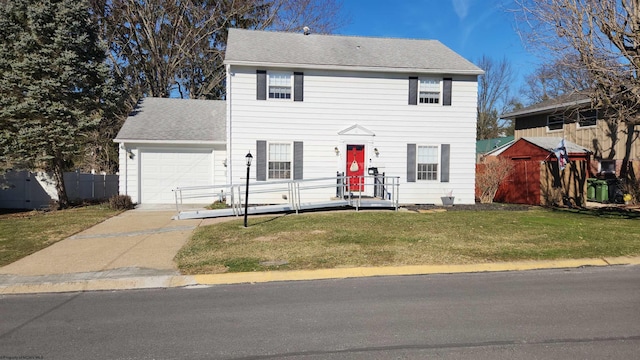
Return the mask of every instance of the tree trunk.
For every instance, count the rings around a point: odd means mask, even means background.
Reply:
[[[635,133],[635,124],[630,122],[626,124],[627,129],[626,130],[626,135],[627,137],[625,145],[625,152],[622,163],[621,168],[620,178],[627,179],[629,175],[629,167],[630,163],[629,161],[634,141]]]
[[[64,184],[64,168],[61,160],[55,159],[53,162],[53,176],[56,183],[55,184],[58,196],[58,209],[64,209],[69,207],[69,202],[66,190]]]

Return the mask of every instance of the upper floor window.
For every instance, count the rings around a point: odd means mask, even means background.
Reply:
[[[591,109],[589,110],[580,111],[578,115],[578,122],[580,127],[596,126],[597,118],[598,113],[596,109]]]
[[[419,84],[419,103],[424,104],[439,104],[440,100],[440,80],[435,78],[421,78]]]
[[[268,148],[268,179],[291,179],[292,160],[291,143],[269,143]]]
[[[548,130],[559,130],[563,129],[564,119],[564,115],[562,114],[556,114],[552,115],[547,116],[547,126]]]
[[[268,95],[270,99],[291,99],[292,93],[292,77],[290,73],[272,72],[268,72]]]
[[[438,176],[438,146],[417,146],[417,180],[437,180]]]

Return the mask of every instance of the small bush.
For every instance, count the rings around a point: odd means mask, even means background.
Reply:
[[[129,210],[134,208],[134,204],[131,199],[132,198],[128,195],[115,195],[109,199],[109,207],[114,210]]]
[[[484,170],[476,174],[476,186],[480,192],[480,203],[492,203],[501,183],[510,175],[515,166],[512,160],[506,158],[496,157],[485,157],[482,162],[484,165]]]
[[[625,194],[630,194],[630,199],[628,200],[623,198],[624,201],[634,205],[638,204],[640,200],[640,180],[631,177],[626,179],[625,179],[620,182],[620,190]]]
[[[215,202],[205,207],[205,208],[209,210],[224,209],[228,208],[229,206],[224,202],[215,201]]]

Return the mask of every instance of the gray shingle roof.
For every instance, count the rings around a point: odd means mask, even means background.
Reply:
[[[558,97],[540,102],[532,105],[525,108],[501,115],[501,118],[506,119],[512,119],[518,117],[544,113],[551,113],[557,110],[563,110],[570,107],[583,106],[590,104],[591,101],[588,92],[577,92],[562,95]]]
[[[178,141],[197,142],[224,142],[226,138],[226,101],[202,100],[191,100],[167,98],[143,98],[129,116],[120,130],[115,140],[120,141],[124,140],[159,141],[166,140],[174,142]]]
[[[522,139],[531,143],[539,147],[547,150],[552,151],[556,148],[562,139],[561,137],[524,137]],[[569,141],[565,140],[565,148],[567,149],[567,153],[571,154],[582,153],[587,153],[591,152],[590,150],[574,143]]]
[[[391,38],[356,37],[352,36],[329,35],[276,32],[235,29],[229,29],[229,33],[225,58],[225,64],[246,65],[281,66],[295,68],[344,69],[417,73],[433,73],[481,75],[482,70],[436,40],[426,40]]]

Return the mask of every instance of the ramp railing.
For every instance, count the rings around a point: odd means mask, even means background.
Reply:
[[[397,210],[399,205],[399,177],[379,175],[372,176],[368,175],[358,177],[358,181],[354,181],[354,176],[347,177],[339,173],[336,177],[316,178],[311,179],[256,182],[249,183],[249,198],[262,194],[282,194],[277,204],[283,204],[282,200],[298,213],[303,207],[308,208],[313,207],[314,201],[319,203],[317,190],[328,189],[327,194],[335,194],[336,196],[329,195],[327,201],[342,200],[357,210],[361,207],[370,205],[375,202],[378,206],[387,205]],[[246,184],[227,184],[223,185],[180,187],[173,190],[175,199],[176,209],[180,213],[187,204],[200,204],[218,202],[227,204],[231,209],[234,215],[239,216],[244,214],[244,207]],[[357,192],[354,184],[352,190],[352,183],[358,185]]]

